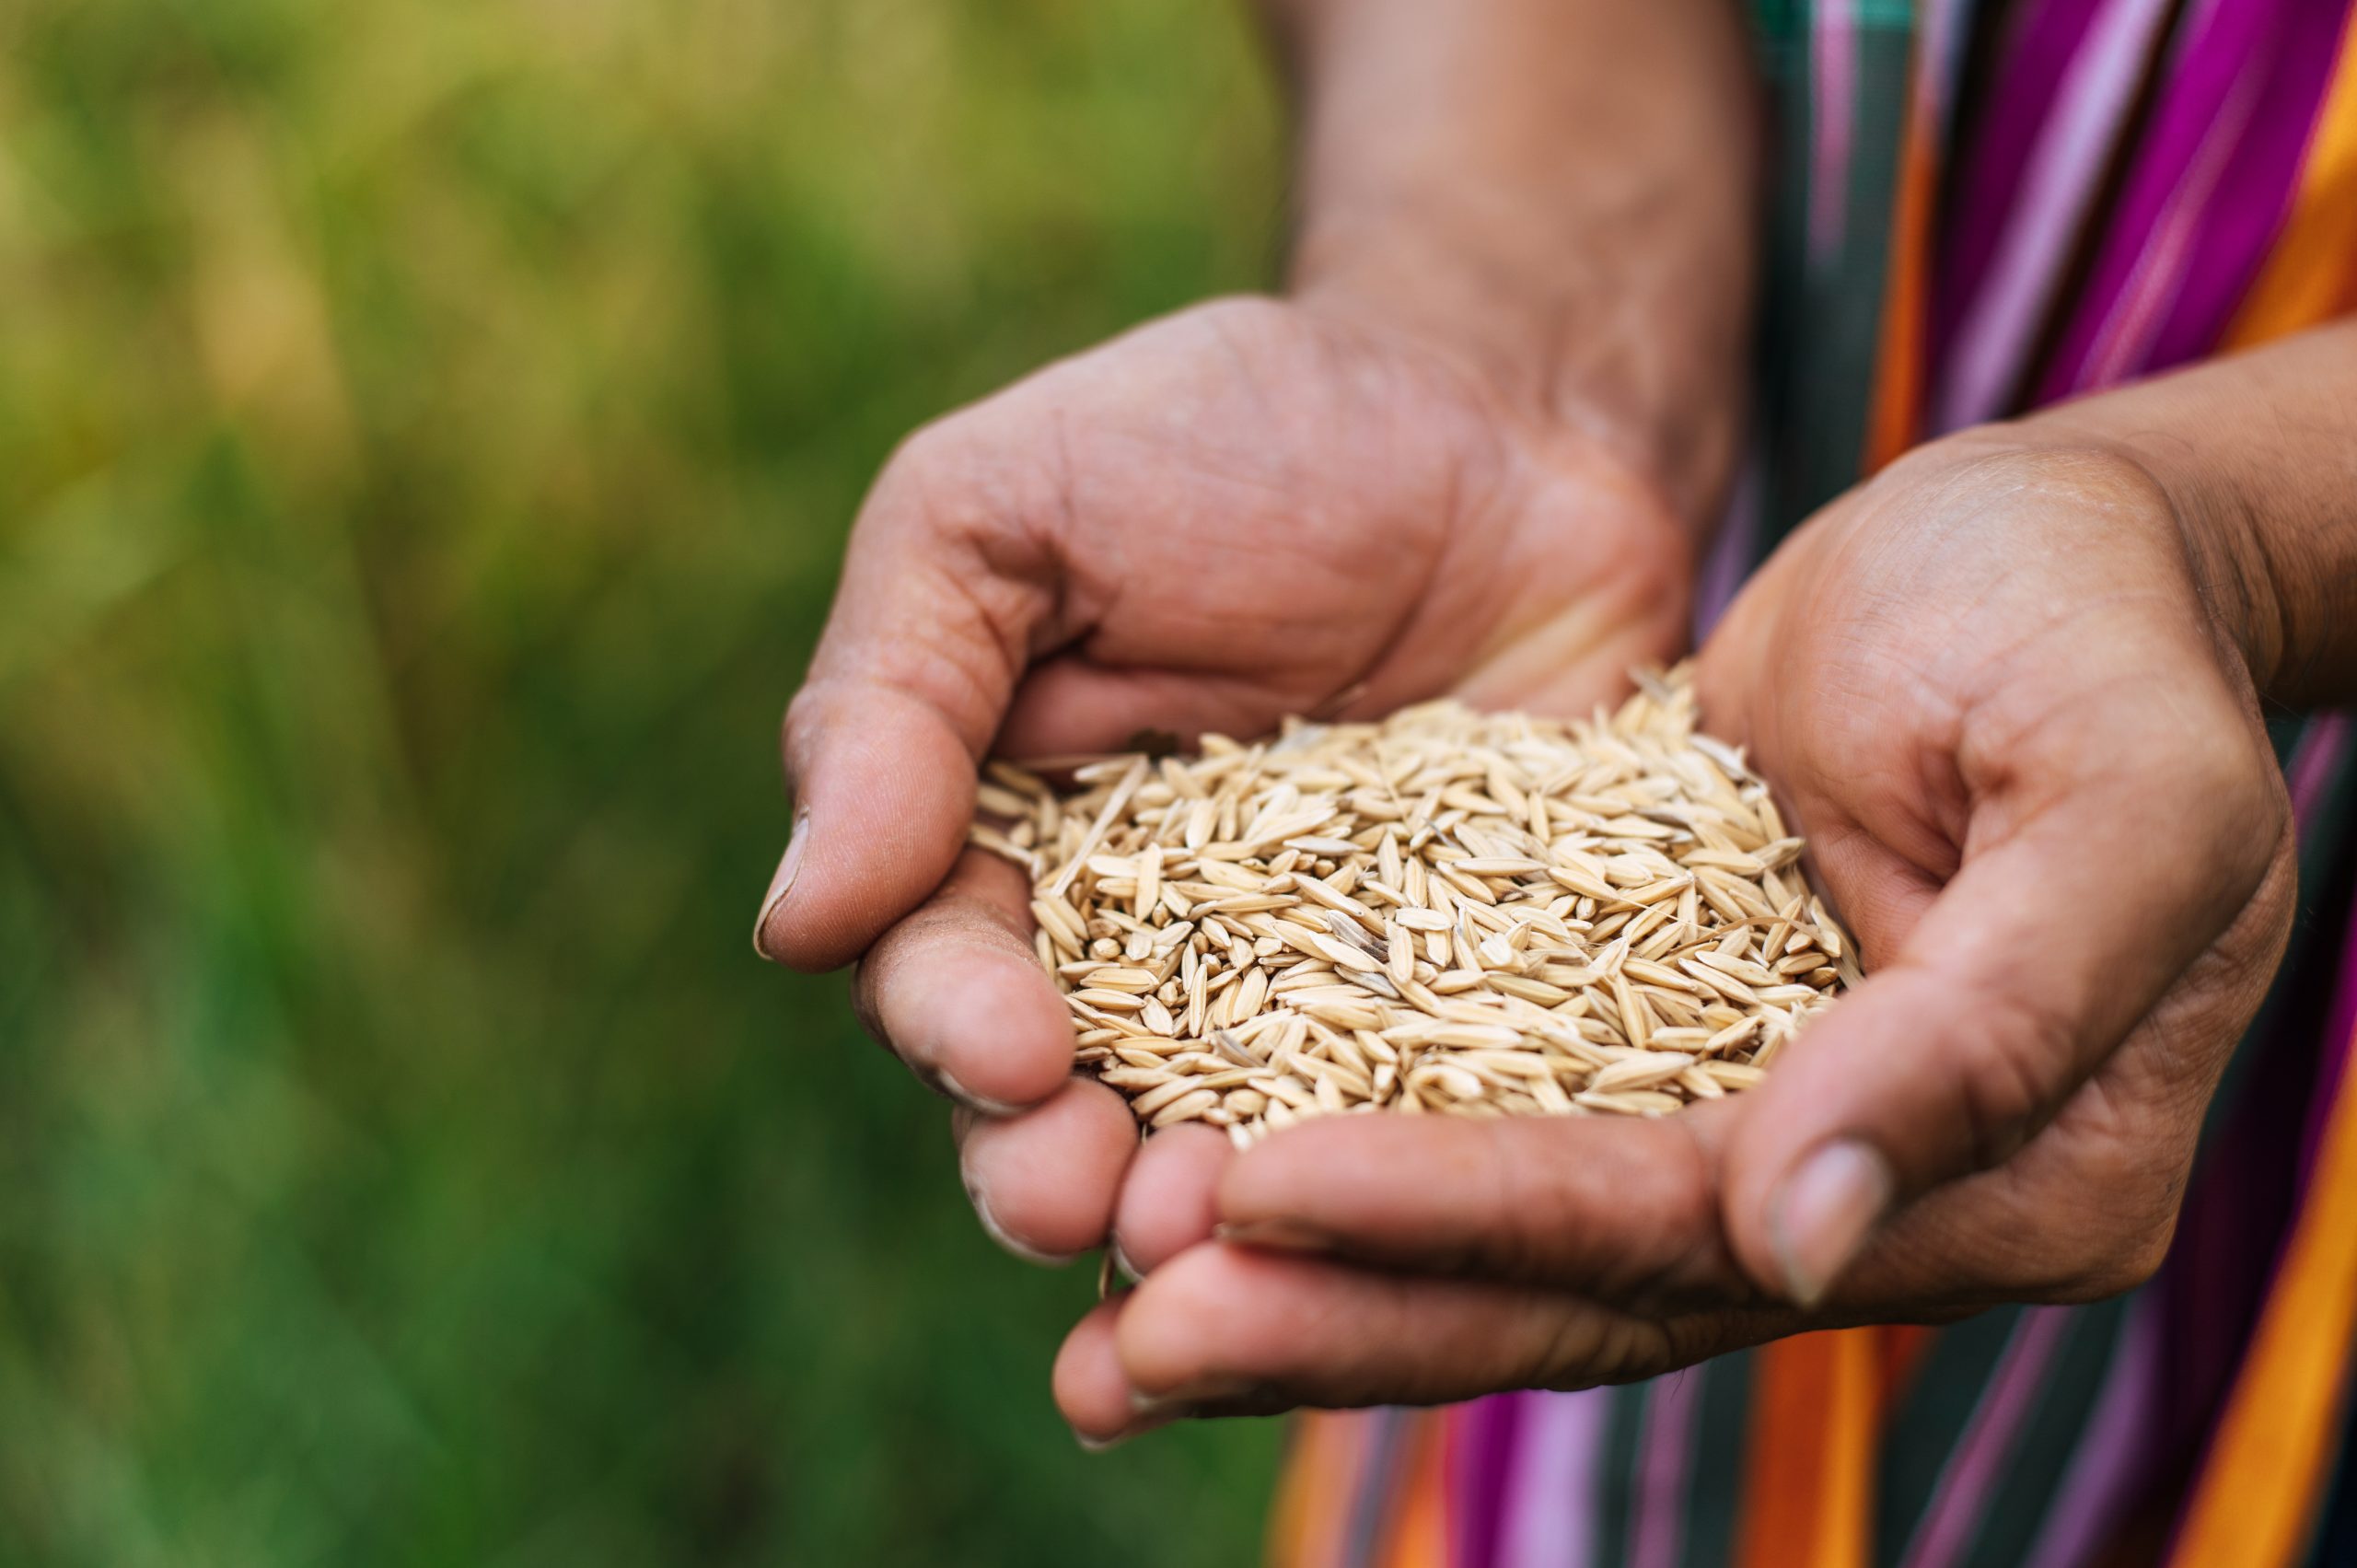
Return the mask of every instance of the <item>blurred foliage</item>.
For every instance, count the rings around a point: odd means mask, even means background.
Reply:
[[[1041,1274],[995,1254],[964,1210],[940,1109],[862,1038],[834,981],[795,981],[753,960],[746,931],[786,828],[772,744],[865,480],[912,424],[1144,315],[1264,277],[1279,204],[1271,96],[1241,15],[1178,0],[14,0],[0,8],[0,1560],[63,1564],[1235,1563],[1251,1557],[1279,1434],[1265,1425],[1164,1435],[1096,1459],[1076,1451],[1045,1392],[1052,1345],[1092,1295],[1085,1269]]]

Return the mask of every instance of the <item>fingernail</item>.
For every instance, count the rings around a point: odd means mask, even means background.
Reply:
[[[1853,1260],[1891,1202],[1895,1183],[1888,1165],[1876,1151],[1858,1141],[1842,1138],[1816,1149],[1783,1180],[1771,1202],[1769,1217],[1770,1237],[1787,1295],[1798,1305],[1813,1307]]]
[[[1259,1386],[1250,1380],[1235,1378],[1207,1378],[1190,1382],[1155,1395],[1132,1388],[1129,1394],[1132,1413],[1142,1420],[1166,1420],[1195,1411],[1201,1407],[1243,1399],[1252,1394]],[[1133,1423],[1131,1432],[1140,1429]]]
[[[1077,1254],[1057,1254],[1035,1248],[1012,1237],[995,1218],[981,1183],[961,1167],[961,1178],[970,1202],[984,1231],[999,1247],[1021,1260],[1044,1267],[1062,1267],[1071,1262]]]
[[[1270,1250],[1297,1253],[1325,1253],[1334,1250],[1332,1237],[1314,1228],[1285,1218],[1215,1224],[1213,1237],[1224,1242]]]
[[[924,1063],[916,1069],[921,1079],[962,1107],[983,1115],[1002,1119],[1016,1115],[1025,1108],[980,1095],[969,1089],[946,1069]]]
[[[1114,1266],[1119,1274],[1132,1284],[1143,1283],[1144,1274],[1131,1260],[1117,1235],[1109,1240],[1109,1249]]]
[[[808,839],[808,814],[807,809],[795,813],[790,831],[789,842],[761,904],[752,939],[754,948],[758,955],[772,963],[781,961],[777,941],[769,928],[792,890]]]
[[[1119,1431],[1103,1436],[1093,1436],[1073,1428],[1073,1436],[1085,1453],[1097,1454],[1120,1446],[1132,1439],[1167,1425],[1184,1412],[1170,1410],[1153,1417],[1135,1420]]]

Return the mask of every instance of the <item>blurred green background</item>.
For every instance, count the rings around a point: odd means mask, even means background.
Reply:
[[[756,963],[746,933],[786,828],[772,737],[820,620],[850,512],[889,445],[912,424],[1147,314],[1266,276],[1281,197],[1271,94],[1238,7],[1171,0],[11,0],[0,8],[0,1561],[65,1564],[1239,1563],[1253,1553],[1280,1434],[1268,1424],[1164,1435],[1096,1459],[1075,1450],[1045,1392],[1053,1343],[1093,1295],[1086,1269],[1043,1274],[995,1254],[964,1209],[941,1110],[858,1034],[837,981],[797,981]]]

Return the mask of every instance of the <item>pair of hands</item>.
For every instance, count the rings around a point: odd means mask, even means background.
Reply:
[[[1927,447],[1822,511],[1757,575],[1700,656],[1705,721],[1775,782],[1870,972],[1755,1091],[1657,1121],[1353,1118],[1309,1122],[1239,1156],[1212,1129],[1181,1125],[1142,1144],[1119,1096],[1072,1073],[1066,1013],[1032,956],[1020,873],[962,846],[977,757],[1114,749],[1141,729],[1257,734],[1295,711],[1364,716],[1446,691],[1480,704],[1576,713],[1618,691],[1627,666],[1674,655],[1686,628],[1695,536],[1605,434],[1504,392],[1435,345],[1332,308],[1248,298],[1203,306],[1054,367],[915,436],[881,476],[856,526],[835,611],[784,730],[796,825],[755,934],[763,954],[812,970],[858,959],[857,1005],[878,1036],[950,1098],[967,1187],[986,1228],[1018,1254],[1055,1260],[1106,1244],[1142,1283],[1087,1314],[1057,1360],[1056,1400],[1085,1441],[1113,1440],[1175,1415],[1458,1399],[1502,1388],[1625,1381],[1812,1327],[1949,1317],[1998,1301],[2088,1299],[2147,1278],[2167,1246],[2204,1106],[2275,965],[2292,916],[2290,816],[2244,657],[2203,599],[2205,548],[2146,471],[2111,445],[2053,424],[1995,427]]]

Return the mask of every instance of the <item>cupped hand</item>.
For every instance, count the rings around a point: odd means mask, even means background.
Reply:
[[[1576,711],[1609,693],[1628,666],[1673,652],[1685,628],[1691,554],[1688,529],[1608,437],[1506,393],[1433,343],[1338,308],[1245,297],[1190,310],[1060,365],[913,436],[878,479],[856,522],[832,616],[784,726],[784,756],[797,806],[790,846],[759,916],[757,947],[804,970],[860,960],[854,996],[865,1020],[925,1080],[958,1100],[965,1179],[986,1226],[1018,1253],[1057,1259],[1102,1243],[1138,1134],[1112,1091],[1073,1077],[1068,1015],[1033,957],[1021,874],[962,845],[975,801],[976,761],[990,750],[1028,758],[1118,749],[1141,731],[1261,733],[1288,713],[1374,714],[1446,690],[1486,703]],[[1202,1190],[1202,1141],[1174,1138],[1134,1183],[1141,1249],[1156,1253],[1202,1224],[1152,1193]]]
[[[1167,1239],[1142,1287],[1095,1310],[1070,1338],[1056,1370],[1059,1403],[1085,1436],[1113,1437],[1174,1414],[1456,1399],[1502,1388],[1625,1381],[1798,1330],[1882,1320],[1940,1320],[2002,1301],[2079,1301],[2115,1293],[2148,1278],[2167,1248],[2206,1104],[2281,956],[2293,901],[2290,812],[2244,659],[2205,602],[2208,549],[2136,463],[2049,424],[1980,431],[1923,449],[1812,519],[1751,582],[1701,660],[1706,724],[1748,747],[1811,843],[1815,873],[1861,943],[1868,979],[1797,1038],[1759,1089],[1656,1121],[1356,1117],[1301,1124],[1234,1158],[1205,1161],[1169,1207],[1198,1217],[1192,1237]]]

